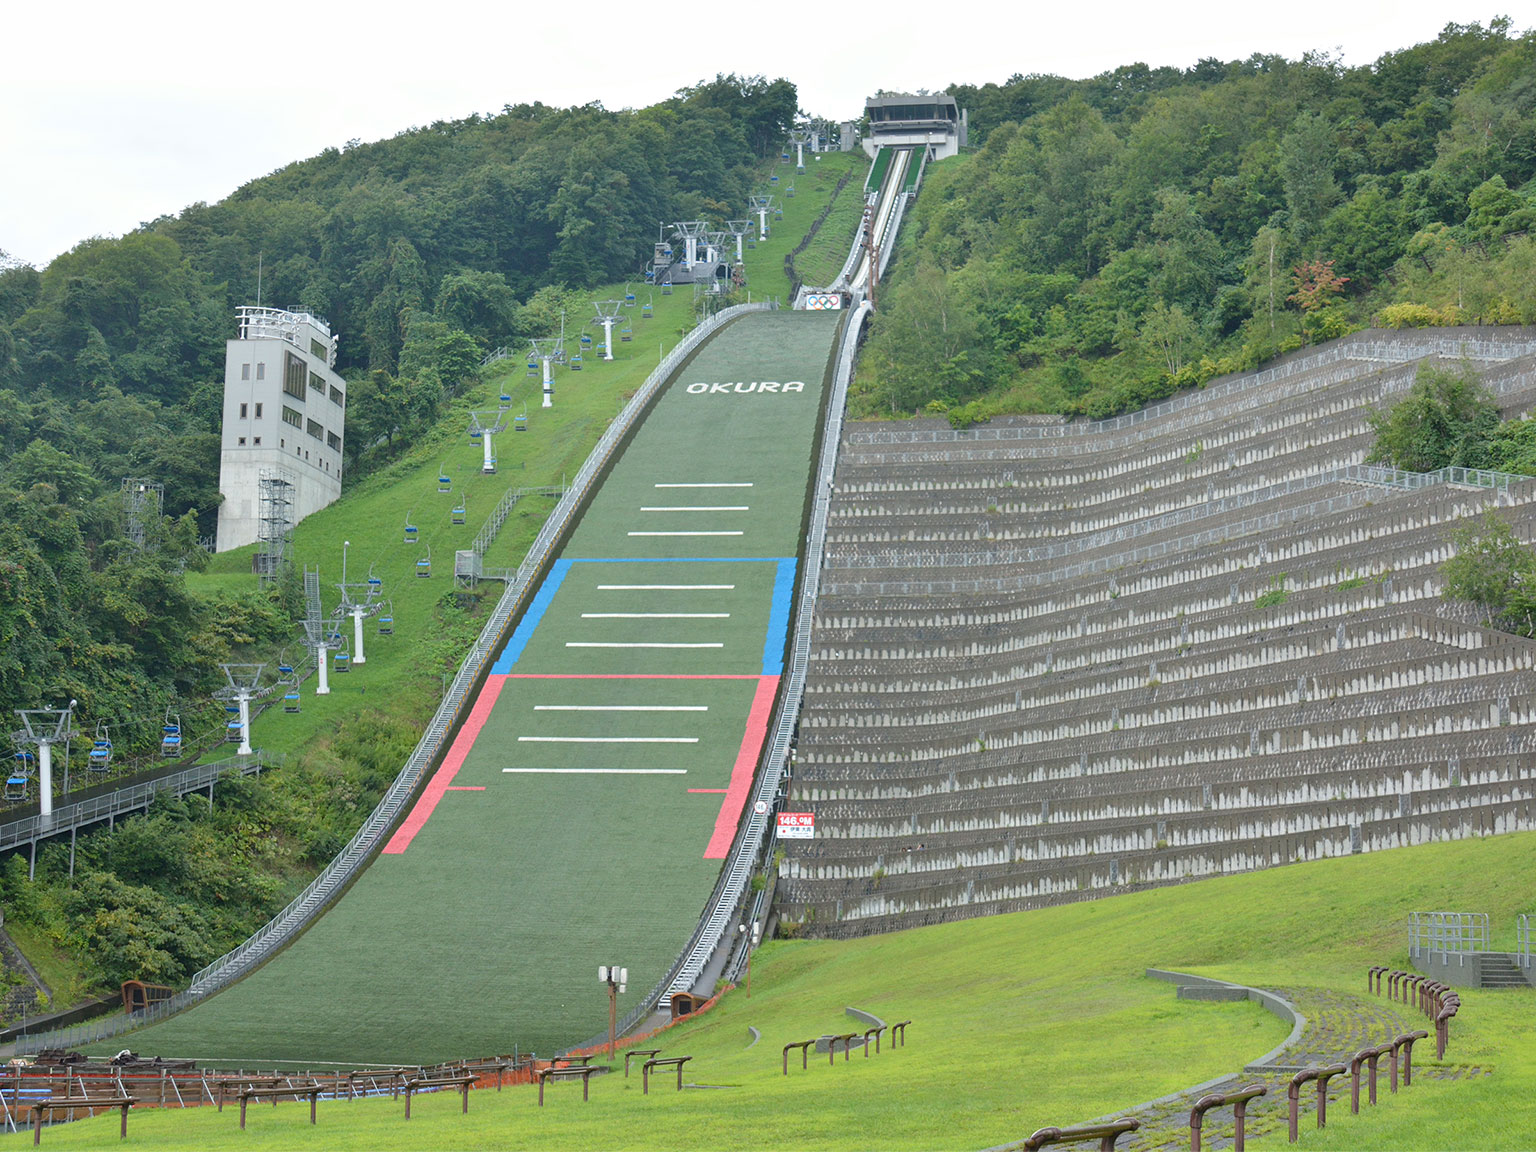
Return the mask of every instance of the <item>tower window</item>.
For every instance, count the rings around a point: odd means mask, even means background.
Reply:
[[[246,419],[248,415],[248,403],[239,403],[239,419]]]

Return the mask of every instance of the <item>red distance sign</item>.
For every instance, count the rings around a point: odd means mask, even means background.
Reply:
[[[780,812],[777,817],[777,831],[780,839],[807,839],[814,838],[814,813],[806,813]]]

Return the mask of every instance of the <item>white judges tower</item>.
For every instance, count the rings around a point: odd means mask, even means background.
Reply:
[[[307,313],[245,305],[238,310],[239,337],[227,342],[221,453],[220,490],[224,498],[218,517],[217,550],[222,551],[264,540],[336,500],[341,490],[346,384],[334,370],[337,341],[325,321]],[[276,504],[262,495],[275,485],[281,485],[286,498]],[[282,507],[286,525],[267,524],[272,507]]]

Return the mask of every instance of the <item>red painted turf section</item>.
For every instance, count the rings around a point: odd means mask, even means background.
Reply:
[[[452,782],[494,708],[506,678],[491,676],[481,690],[468,719],[457,735],[446,758],[429,782],[421,797],[382,851],[383,854],[402,854],[433,813],[438,803],[452,786]]]
[[[780,676],[711,675],[621,675],[513,674],[490,677],[478,697],[468,719],[457,735],[446,758],[403,823],[382,851],[385,855],[403,854],[448,791],[484,790],[483,786],[455,786],[452,782],[494,708],[507,678],[633,679],[758,679],[742,740],[727,789],[688,789],[689,792],[725,792],[725,796],[704,859],[725,859],[733,841],[766,736]]]
[[[780,676],[761,676],[759,680],[749,714],[745,732],[732,773],[730,784],[717,819],[715,829],[704,854],[704,859],[725,859],[733,841],[762,749]]]

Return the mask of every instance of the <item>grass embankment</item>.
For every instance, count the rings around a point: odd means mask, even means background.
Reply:
[[[819,287],[829,287],[845,263],[862,219],[864,206],[862,174],[868,169],[868,161],[862,152],[829,155],[815,168],[819,174],[824,166],[829,173],[839,176],[845,172],[853,173],[848,183],[832,202],[829,212],[803,252],[795,257],[796,268],[804,284]]]
[[[785,211],[783,221],[770,221],[771,235],[747,255],[754,300],[767,293],[787,302],[791,284],[784,268],[784,257],[804,239],[845,173],[854,173],[808,248],[794,259],[803,283],[822,286],[824,282],[810,271],[826,269],[825,280],[830,280],[842,266],[854,237],[863,204],[858,193],[870,162],[862,152],[807,154],[807,172],[796,174],[793,164],[775,166],[780,184],[760,187],[759,192],[772,194]],[[756,213],[751,213],[752,227],[748,235],[756,238]],[[792,199],[787,194],[791,184],[796,192]],[[851,221],[848,217],[849,205],[853,205]]]
[[[1178,1002],[1170,985],[1143,978],[1147,965],[1188,970],[1256,984],[1363,992],[1364,967],[1377,962],[1406,968],[1406,914],[1414,909],[1455,907],[1487,911],[1498,925],[1531,908],[1528,870],[1536,835],[1521,834],[1283,867],[1265,872],[849,942],[793,941],[767,944],[753,962],[751,998],[737,988],[708,1013],[654,1039],[670,1054],[694,1056],[685,1080],[716,1090],[641,1094],[636,1077],[600,1076],[586,1105],[574,1085],[553,1086],[541,1111],[530,1088],[475,1094],[467,1118],[447,1096],[417,1105],[408,1129],[394,1101],[322,1105],[316,1129],[299,1104],[254,1112],[247,1133],[211,1109],[135,1114],[128,1143],[170,1148],[980,1148],[1021,1138],[1040,1126],[1085,1121],[1234,1070],[1279,1043],[1287,1029],[1255,1005]],[[1335,1108],[1326,1134],[1306,1129],[1303,1144],[1320,1148],[1526,1148],[1536,1110],[1536,1001],[1530,994],[1465,992],[1447,1064],[1477,1064],[1492,1074],[1467,1082],[1416,1079],[1414,1087],[1355,1117]],[[780,1048],[789,1041],[848,1029],[847,1005],[912,1023],[907,1047],[780,1075]],[[117,1148],[116,1120],[103,1118],[53,1136],[55,1145]],[[1433,1067],[1433,1050],[1419,1046],[1414,1063]],[[749,1047],[748,1025],[762,1030],[762,1042]]]

